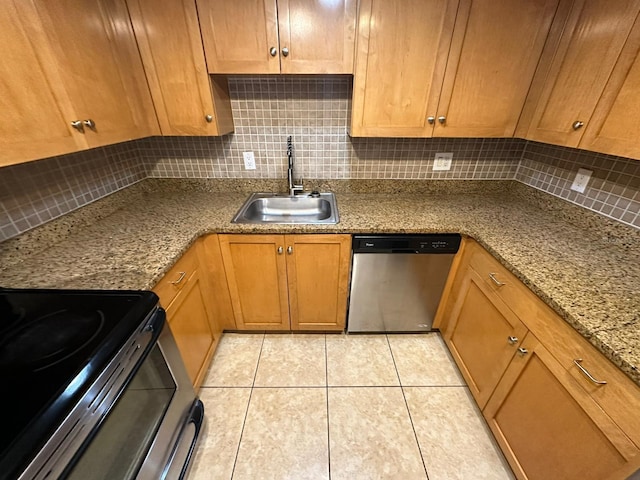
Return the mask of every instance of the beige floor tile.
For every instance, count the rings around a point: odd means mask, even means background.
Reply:
[[[205,406],[205,415],[204,426],[201,432],[198,445],[189,476],[189,480],[231,479],[234,464],[251,391],[251,388],[204,388],[200,390],[199,395]]]
[[[326,388],[261,388],[253,390],[233,476],[233,480],[254,479],[318,479],[329,478],[328,461],[327,417]]]
[[[476,407],[466,387],[403,387],[422,454],[430,480],[448,479],[512,479],[513,477],[494,441],[489,430]]]
[[[379,335],[326,335],[327,359],[327,380],[329,386],[399,386],[399,381],[385,334]]]
[[[264,334],[231,334],[225,333],[220,341],[207,375],[202,385],[214,387],[221,386],[251,387],[253,383],[264,336]]]
[[[360,388],[329,388],[329,420],[331,480],[352,479],[427,479],[402,392],[401,387],[362,387]]]
[[[406,386],[464,386],[465,384],[443,341],[437,332],[423,334],[397,335],[388,335],[388,339],[399,376],[401,385]]]
[[[254,386],[259,387],[314,386],[326,386],[325,334],[266,334],[262,348]]]

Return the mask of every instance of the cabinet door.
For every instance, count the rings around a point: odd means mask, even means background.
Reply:
[[[208,294],[210,309],[212,313],[215,324],[218,328],[220,333],[224,330],[233,330],[238,329],[236,325],[222,257],[221,252],[219,239],[217,234],[211,234],[203,237],[202,244],[200,264],[206,273],[206,278],[209,284]]]
[[[349,235],[314,235],[286,235],[287,261],[287,272],[292,330],[344,330],[346,316],[349,272],[351,253],[351,239]]]
[[[73,103],[78,119],[95,121],[95,128],[85,128],[85,138],[90,147],[108,144],[158,134],[159,130],[142,64],[124,0],[33,0],[30,4],[35,8],[43,26],[48,46],[37,45],[53,52],[58,73]]]
[[[433,129],[427,118],[435,116],[449,49],[458,4],[458,0],[408,0],[401,2],[393,2],[386,0],[362,0],[360,7],[353,93],[353,107],[350,134],[354,136],[429,137]]]
[[[213,91],[207,71],[195,4],[188,0],[128,0],[129,9],[161,129],[163,135],[220,135],[233,131],[233,126],[228,89],[225,78],[216,78]]]
[[[637,16],[640,5],[637,0],[620,0],[613,4],[606,0],[575,0],[567,17],[560,16],[554,24],[551,37],[560,37],[559,41],[549,43],[544,53],[533,84],[528,105],[523,112],[518,134],[532,140],[574,147],[578,146],[584,130],[576,121],[587,125]]]
[[[274,330],[290,330],[288,302],[284,235],[219,235],[220,246],[236,323],[238,329]]]
[[[282,73],[304,73],[349,74],[353,73],[353,63],[355,40],[356,0],[336,0],[329,2],[314,0],[278,0],[278,15],[280,51],[288,50],[287,56],[283,55],[280,60]]]
[[[82,134],[72,129],[70,124],[76,117],[60,78],[52,67],[53,61],[47,50],[37,47],[44,41],[37,16],[21,7],[24,2],[2,1],[0,5],[0,42],[3,46],[0,62],[0,108],[3,112],[0,116],[0,167],[36,159],[71,152],[87,146]]]
[[[280,73],[280,65],[276,0],[196,0],[209,73],[256,73]],[[271,49],[275,49],[273,56]]]
[[[471,268],[467,268],[458,300],[452,311],[452,316],[444,338],[470,389],[480,408],[484,407],[514,355],[519,344],[527,333],[527,329],[511,310],[487,287],[481,277]]]
[[[638,17],[632,32],[627,41],[608,83],[584,134],[580,147],[605,153],[640,159],[640,17]]]
[[[168,322],[190,378],[196,389],[200,386],[205,375],[216,344],[218,339],[215,335],[210,325],[209,316],[206,306],[205,288],[197,270],[184,289],[166,311]]]
[[[441,96],[437,111],[437,119],[433,135],[443,137],[512,137],[519,118],[558,4],[558,0],[496,0],[492,1],[462,0],[458,13]]]
[[[521,346],[528,353],[516,355],[492,397],[483,412],[507,459],[520,479],[587,479],[626,478],[620,472],[627,471],[629,462],[637,463],[639,451],[618,427],[561,366],[533,335],[529,334]]]

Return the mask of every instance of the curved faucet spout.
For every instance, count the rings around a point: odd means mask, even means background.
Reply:
[[[292,136],[288,136],[287,141],[288,172],[287,177],[288,181],[289,195],[293,196],[299,193],[302,193],[304,188],[302,179],[300,179],[300,184],[295,184],[294,177],[294,164],[293,151]]]

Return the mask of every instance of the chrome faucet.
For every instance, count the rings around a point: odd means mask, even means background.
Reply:
[[[304,187],[302,178],[299,180],[301,184],[295,184],[294,177],[294,165],[293,152],[292,137],[288,135],[287,142],[288,171],[288,181],[289,195],[294,196],[299,193],[303,192]]]

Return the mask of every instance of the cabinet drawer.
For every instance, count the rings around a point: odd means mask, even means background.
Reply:
[[[196,246],[192,246],[166,274],[154,288],[153,291],[159,296],[161,305],[166,309],[170,306],[182,289],[191,282],[197,268],[198,263]]]
[[[536,295],[532,292],[514,275],[510,272],[496,259],[492,256],[478,244],[473,243],[469,261],[470,266],[479,274],[485,284],[499,297],[520,317],[524,320],[537,305],[540,301]]]
[[[542,321],[532,325],[532,330],[550,353],[571,376],[629,437],[639,449],[640,447],[640,388],[584,338],[549,309],[546,313],[548,320],[545,326]],[[578,364],[586,370],[581,370]],[[595,382],[603,382],[607,384],[600,384]],[[589,374],[594,379],[589,379]]]

